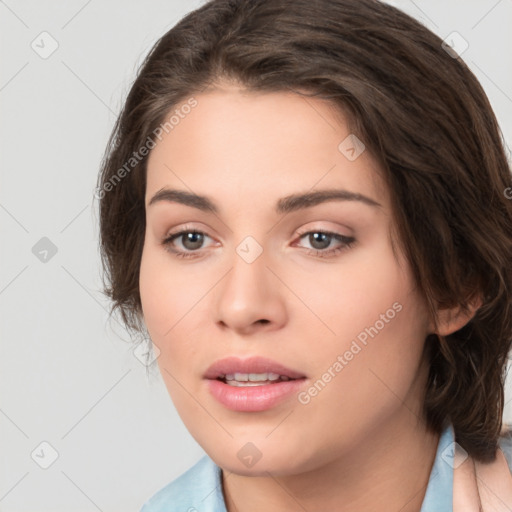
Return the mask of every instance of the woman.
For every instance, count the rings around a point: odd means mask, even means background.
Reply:
[[[185,510],[238,511],[339,510],[348,511],[399,510],[403,512],[508,510],[512,504],[511,456],[502,423],[505,369],[512,336],[512,203],[507,196],[512,180],[496,118],[479,83],[460,58],[429,30],[397,9],[373,0],[269,1],[212,0],[185,17],[156,43],[140,70],[110,140],[99,180],[101,247],[107,280],[105,289],[130,330],[150,336],[162,377],[185,425],[207,454],[192,468],[147,501],[142,512]]]

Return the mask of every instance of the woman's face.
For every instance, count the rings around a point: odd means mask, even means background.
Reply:
[[[145,324],[160,353],[158,364],[171,398],[190,433],[220,467],[240,474],[261,475],[268,471],[277,476],[311,470],[355,453],[379,431],[399,432],[418,425],[428,367],[421,353],[429,326],[425,304],[414,285],[408,264],[400,254],[394,255],[389,234],[392,224],[389,192],[379,178],[376,164],[325,101],[283,92],[258,94],[227,88],[197,95],[194,108],[183,108],[173,127],[158,140],[149,157],[147,173],[145,241],[140,270],[140,290]],[[346,191],[322,201],[321,192]],[[216,367],[214,363],[229,357],[239,358]],[[161,193],[172,189],[187,195],[190,201],[175,193]],[[293,197],[314,194],[309,200]],[[254,356],[271,360],[255,362]]]

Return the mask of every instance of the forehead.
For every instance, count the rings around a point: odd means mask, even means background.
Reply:
[[[349,127],[342,114],[327,101],[290,92],[255,93],[231,87],[194,95],[195,108],[184,109],[181,115],[174,117],[172,127],[165,131],[150,154],[147,169],[146,205],[156,192],[163,188],[177,188],[217,198],[220,204],[236,203],[240,206],[260,208],[265,204],[275,203],[279,198],[290,194],[328,188],[338,188],[372,197],[382,204],[386,201],[386,192],[378,173],[378,167],[366,149],[354,160],[354,151],[347,153],[354,141]],[[180,110],[178,104],[169,115]],[[360,144],[355,149],[357,155],[362,148]]]

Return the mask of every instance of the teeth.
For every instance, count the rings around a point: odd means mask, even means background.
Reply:
[[[241,382],[234,380],[230,380],[232,381],[226,381],[227,384],[231,386],[240,387],[249,387],[260,386],[268,384],[270,381],[247,382]]]
[[[260,385],[269,381],[273,382],[279,380],[291,380],[286,376],[281,376],[277,374],[269,372],[267,373],[242,373],[226,374],[225,379],[227,383],[235,386],[240,385]]]
[[[278,380],[280,376],[279,374],[271,373],[249,373],[251,374],[245,373],[235,373],[233,374],[228,374],[225,376],[226,380],[235,380],[241,382],[245,382],[249,381],[254,382],[272,380]]]

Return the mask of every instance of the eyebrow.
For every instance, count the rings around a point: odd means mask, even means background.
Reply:
[[[372,207],[381,207],[382,205],[376,201],[364,195],[341,189],[325,189],[311,192],[295,194],[289,195],[278,200],[275,207],[275,212],[279,214],[288,213],[312,207],[322,203],[335,200],[340,201],[357,201]],[[155,194],[148,203],[148,207],[158,202],[163,201],[177,203],[196,208],[202,211],[217,214],[219,213],[219,209],[210,198],[183,190],[164,188],[155,193]]]

